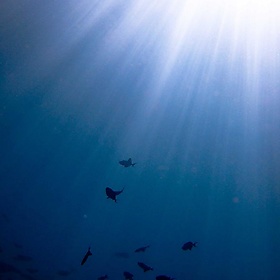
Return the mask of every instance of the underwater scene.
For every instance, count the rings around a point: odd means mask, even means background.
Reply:
[[[276,280],[280,274],[280,16],[280,2],[273,0],[78,0],[1,0],[0,5],[0,280],[85,280],[89,279],[106,280]]]

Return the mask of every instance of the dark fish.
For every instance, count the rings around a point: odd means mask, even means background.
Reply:
[[[132,163],[132,161],[130,157],[128,160],[123,160],[119,161],[119,164],[125,167],[129,167],[132,166],[132,167],[137,163]]]
[[[10,264],[0,261],[0,273],[6,273],[13,272],[19,274],[21,273],[19,269],[18,269],[14,266]]]
[[[117,257],[127,259],[129,258],[129,254],[125,252],[116,252],[114,255]]]
[[[150,247],[150,245],[142,247],[141,247],[135,250],[134,252],[145,252],[146,249]]]
[[[188,242],[186,243],[182,246],[182,250],[192,250],[193,247],[196,247],[197,242],[192,243],[194,242]]]
[[[90,252],[90,247],[89,247],[87,252],[81,262],[81,266],[82,265],[87,261],[88,257],[92,255],[91,250]]]
[[[31,261],[34,260],[30,257],[25,255],[19,254],[16,256],[12,258],[18,261],[25,262]]]
[[[70,271],[64,270],[60,270],[56,273],[60,276],[68,276],[72,273]]]
[[[109,198],[115,201],[116,202],[117,202],[116,200],[116,196],[122,193],[124,189],[124,188],[120,191],[115,191],[108,187],[106,187],[106,191],[107,199]]]
[[[107,277],[109,276],[106,275],[98,277],[98,280],[105,280],[109,278]]]
[[[125,272],[127,271],[123,272],[123,274],[126,280],[133,280],[133,274],[132,274],[129,272]]]
[[[156,276],[156,280],[173,280],[176,278],[172,278],[164,275],[158,275],[160,276]]]
[[[138,266],[143,269],[144,272],[146,272],[150,270],[152,270],[154,269],[145,264],[141,262],[138,262]]]

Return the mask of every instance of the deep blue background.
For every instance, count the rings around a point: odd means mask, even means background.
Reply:
[[[280,250],[280,82],[279,34],[273,41],[278,48],[278,52],[270,45],[259,49],[253,64],[241,47],[232,60],[229,55],[232,40],[227,32],[222,32],[222,44],[214,48],[218,35],[213,31],[206,44],[199,41],[200,35],[184,42],[189,47],[172,60],[173,42],[162,43],[161,38],[167,31],[159,24],[127,26],[123,20],[133,6],[131,2],[89,1],[1,1],[0,8],[0,257],[0,262],[16,266],[22,273],[6,272],[0,267],[0,279],[28,279],[28,274],[37,279],[94,279],[107,273],[110,279],[123,279],[122,273],[126,270],[132,272],[136,279],[154,279],[157,274],[166,274],[178,279],[229,279],[275,279],[279,276]],[[116,203],[106,199],[105,190],[107,186],[117,190],[126,187]],[[138,164],[133,168],[123,168],[117,161],[131,157]],[[140,260],[153,267],[155,271],[144,274],[136,264]],[[186,241],[198,241],[198,247],[186,252],[180,249]],[[90,244],[93,255],[83,267],[79,265]],[[152,245],[145,253],[135,254],[134,249],[146,245]],[[32,261],[19,261],[14,258],[18,255],[30,256]],[[58,271],[69,271],[69,276],[59,276]],[[28,273],[27,268],[39,269],[37,273]],[[128,253],[128,258],[120,257],[120,253]]]

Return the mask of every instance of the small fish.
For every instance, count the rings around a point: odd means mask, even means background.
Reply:
[[[145,264],[141,262],[138,262],[138,266],[143,269],[144,272],[146,272],[150,270],[152,270],[154,269]]]
[[[87,261],[88,257],[92,255],[91,250],[90,252],[90,247],[89,247],[87,252],[83,258],[81,262],[81,266],[82,265]]]
[[[116,197],[118,195],[122,193],[124,189],[124,188],[120,191],[115,191],[108,187],[106,187],[106,191],[107,199],[109,199],[109,198],[115,201],[116,202],[117,202]]]
[[[146,245],[148,246],[144,246],[139,248],[134,251],[135,252],[145,252],[148,247],[149,249],[150,245]]]
[[[107,277],[109,276],[106,275],[98,277],[98,280],[105,280],[109,278]]]
[[[132,163],[132,161],[130,157],[128,160],[123,160],[119,161],[119,164],[125,167],[129,167],[132,166],[132,167],[137,163]]]
[[[176,278],[172,278],[164,275],[158,275],[160,276],[156,276],[156,280],[173,280]]]
[[[133,274],[132,274],[129,272],[125,271],[124,273],[123,271],[123,274],[126,280],[133,280]]]
[[[188,242],[186,243],[182,246],[182,250],[192,250],[193,247],[196,247],[197,242],[192,243],[194,242]]]

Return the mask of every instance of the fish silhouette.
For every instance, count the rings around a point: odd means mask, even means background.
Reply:
[[[156,276],[156,280],[173,280],[176,278],[172,278],[164,275],[158,275],[160,276]]]
[[[124,273],[123,271],[123,274],[126,280],[133,280],[133,274],[132,274],[129,272],[125,271]]]
[[[186,243],[182,246],[182,250],[192,250],[193,247],[196,247],[197,242],[192,243],[194,242],[188,242]]]
[[[132,166],[132,167],[137,163],[132,163],[132,161],[130,157],[128,160],[123,160],[119,161],[119,164],[125,167],[129,167]]]
[[[116,197],[118,195],[122,193],[124,189],[124,188],[120,191],[115,191],[108,187],[106,187],[106,192],[107,198],[109,198],[115,201],[116,202],[117,202]]]
[[[134,252],[145,252],[148,247],[149,249],[150,245],[146,245],[148,246],[144,246],[136,249]]]
[[[85,265],[83,264],[87,261],[88,257],[92,255],[91,250],[90,252],[90,247],[89,247],[87,252],[83,258],[81,262],[81,265]]]
[[[143,269],[144,272],[146,272],[150,270],[152,270],[154,269],[145,264],[141,262],[138,262],[138,266]]]
[[[98,280],[105,280],[109,278],[107,277],[109,276],[106,275],[98,277]]]

